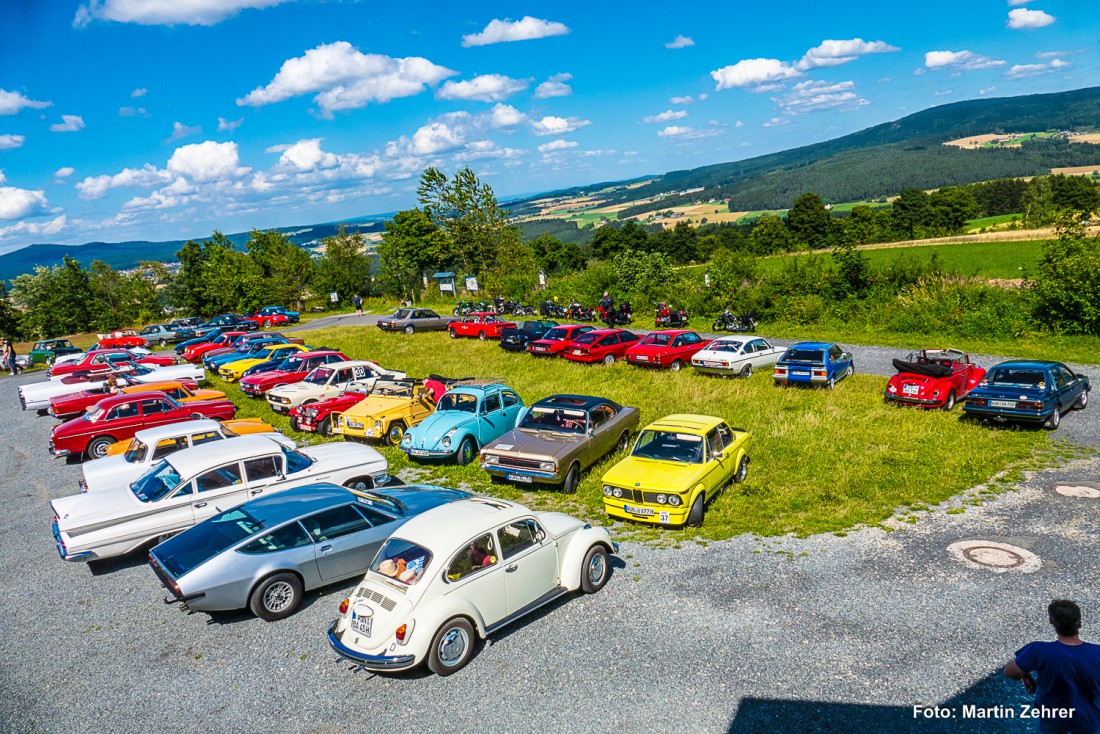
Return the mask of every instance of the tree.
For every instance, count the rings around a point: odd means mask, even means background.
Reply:
[[[862,252],[857,250],[851,244],[846,244],[833,249],[830,254],[837,268],[836,275],[832,283],[833,293],[839,297],[862,295],[870,285],[872,273],[869,259]]]
[[[717,294],[724,300],[728,302],[735,293],[745,285],[755,280],[757,273],[757,258],[750,253],[744,251],[734,252],[724,248],[716,250],[708,270],[712,286]]]
[[[674,263],[685,264],[698,259],[698,236],[695,228],[686,221],[679,221],[672,230],[664,230],[660,235],[665,235],[663,248],[653,248],[665,252]]]
[[[927,223],[929,216],[929,195],[921,189],[906,189],[901,191],[897,199],[893,202],[892,210],[897,229],[908,234],[908,239],[915,239],[917,235],[917,229]]]
[[[1083,176],[1075,176],[1055,175],[1050,177],[1050,184],[1053,204],[1056,209],[1060,209],[1077,212],[1087,217],[1100,207],[1100,188],[1089,179]]]
[[[877,241],[876,236],[876,228],[874,211],[868,206],[864,205],[859,205],[852,208],[848,216],[843,222],[843,242],[852,245],[862,245]]]
[[[538,265],[531,247],[522,243],[513,229],[508,232],[501,238],[495,264],[487,273],[485,279],[485,287],[488,292],[519,300],[527,298],[534,290],[538,283],[537,276]]]
[[[247,254],[232,248],[221,247],[213,250],[205,271],[203,281],[206,303],[215,313],[236,311],[245,312],[257,309],[264,305],[267,294],[261,266]]]
[[[794,202],[787,215],[787,226],[795,243],[810,249],[820,249],[829,245],[833,231],[832,218],[818,194],[807,192],[798,197]]]
[[[773,214],[765,214],[757,222],[749,236],[751,251],[759,255],[770,255],[790,249],[790,241],[788,231],[781,218]]]
[[[179,310],[187,314],[209,317],[214,315],[220,310],[221,298],[216,292],[213,302],[208,295],[212,292],[207,284],[209,266],[216,254],[222,251],[235,249],[233,243],[219,231],[215,230],[210,238],[201,242],[189,241],[176,254],[181,265],[179,271],[169,286],[168,301]]]
[[[385,231],[377,250],[380,260],[382,287],[390,294],[415,301],[422,288],[422,278],[427,270],[439,264],[436,259],[445,246],[446,236],[421,209],[413,209],[398,212],[385,226]]]
[[[528,243],[539,269],[548,274],[557,275],[582,270],[586,264],[584,253],[580,246],[574,243],[564,243],[550,234],[543,234]]]
[[[1036,298],[1036,317],[1040,322],[1066,333],[1100,335],[1100,237],[1087,237],[1075,213],[1068,212],[1060,216],[1057,224],[1058,238],[1045,243],[1034,287]]]
[[[89,273],[74,259],[65,255],[62,264],[49,268],[38,266],[34,273],[20,275],[13,281],[12,302],[24,315],[24,331],[38,338],[48,338],[87,331],[92,326],[95,309],[94,296],[91,291]]]
[[[590,247],[591,256],[598,260],[608,260],[613,259],[620,249],[619,244],[619,229],[613,225],[605,225],[597,229],[594,234]]]
[[[666,295],[668,282],[671,275],[671,266],[666,255],[658,252],[642,253],[631,250],[625,250],[615,257],[615,266],[618,276],[618,289],[620,293],[636,294],[647,301],[653,301]]]
[[[963,187],[944,187],[932,193],[929,198],[929,218],[948,234],[952,234],[962,231],[968,221],[976,216],[980,210],[978,205],[972,194]]]
[[[423,172],[417,190],[419,201],[425,213],[446,234],[450,248],[449,254],[466,274],[484,275],[493,264],[504,232],[514,228],[508,223],[507,212],[501,208],[490,186],[482,183],[468,166],[456,172],[450,181],[440,170],[430,167]]]
[[[364,239],[361,233],[350,234],[341,226],[337,234],[323,239],[322,244],[325,248],[325,253],[318,259],[316,281],[319,290],[324,293],[336,292],[341,300],[351,299],[356,293],[369,292],[370,261],[367,255],[363,253]]]
[[[316,273],[316,268],[308,252],[295,245],[284,235],[275,230],[264,231],[253,229],[246,247],[250,258],[260,267],[267,295],[266,302],[287,306],[296,305],[301,306],[304,296]]]

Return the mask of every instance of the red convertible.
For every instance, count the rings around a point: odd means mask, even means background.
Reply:
[[[505,320],[500,314],[493,312],[471,312],[459,321],[452,321],[448,326],[449,334],[452,339],[463,337],[476,337],[483,341],[490,338],[499,339],[503,330],[507,328],[517,328],[517,323]]]
[[[53,457],[85,455],[89,460],[106,456],[108,447],[114,442],[133,438],[136,432],[146,428],[204,417],[219,420],[233,419],[236,410],[234,404],[226,399],[189,402],[183,405],[161,392],[142,392],[113,396],[103,399],[83,415],[55,426],[49,440],[49,452]]]
[[[127,350],[118,348],[88,351],[82,358],[60,364],[54,364],[47,371],[47,376],[52,379],[75,374],[106,374],[116,369],[118,365],[128,362],[134,362],[151,366],[170,366],[176,364],[176,359],[172,356],[154,355],[138,358]]]
[[[284,325],[289,322],[289,318],[286,314],[270,311],[266,308],[258,311],[252,311],[245,315],[244,319],[255,322],[261,328],[267,328]]]
[[[627,350],[638,342],[641,337],[629,331],[618,329],[601,329],[587,332],[573,340],[571,345],[563,352],[564,359],[586,363],[602,362],[608,366],[613,365],[616,360],[623,358]]]
[[[884,396],[887,401],[927,408],[950,410],[979,384],[986,374],[986,370],[970,362],[969,354],[953,349],[926,349],[910,355],[904,360],[894,359],[892,364],[899,373],[890,378]]]
[[[315,368],[329,363],[349,361],[348,357],[341,352],[333,350],[316,350],[308,352],[301,352],[289,358],[277,369],[246,376],[241,379],[239,384],[242,392],[251,397],[259,397],[273,388],[283,385],[301,382]]]
[[[147,341],[142,337],[132,330],[118,330],[108,334],[101,334],[97,335],[99,339],[98,345],[103,348],[131,348],[135,347],[146,348],[149,346]]]
[[[206,342],[202,342],[187,347],[182,354],[183,359],[188,362],[194,364],[199,363],[206,353],[214,350],[229,347],[240,337],[249,333],[244,331],[227,331],[222,333],[212,341]]]
[[[554,327],[545,333],[540,339],[529,342],[526,348],[529,353],[534,356],[555,356],[561,354],[568,348],[572,346],[574,340],[581,335],[596,330],[592,325],[568,324]]]
[[[690,364],[692,356],[709,345],[709,341],[704,339],[694,331],[684,330],[665,330],[651,332],[625,352],[628,363],[638,366],[665,368],[675,371],[680,370],[684,364]]]
[[[370,393],[347,389],[337,396],[313,403],[300,405],[290,409],[290,427],[294,430],[306,432],[314,432],[323,437],[329,437],[333,436],[331,418],[332,414],[343,412],[365,399]]]

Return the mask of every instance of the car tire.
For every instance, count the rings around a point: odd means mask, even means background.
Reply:
[[[704,520],[705,514],[704,501],[704,493],[700,492],[697,496],[690,509],[685,524],[686,526],[695,527],[701,526]]]
[[[629,431],[624,431],[620,436],[617,442],[615,452],[626,452],[630,447],[630,435]]]
[[[598,592],[607,582],[611,573],[611,568],[607,549],[602,545],[593,545],[586,554],[581,569],[580,587],[584,593],[591,594]]]
[[[1084,410],[1088,403],[1088,390],[1083,390],[1078,399],[1073,405],[1073,409],[1078,410]]]
[[[407,427],[403,420],[397,420],[390,424],[386,431],[386,441],[390,446],[399,447],[406,431]]]
[[[299,426],[297,418],[294,416],[289,416],[289,423],[291,430],[295,431],[299,431],[301,430]]]
[[[845,377],[851,377],[854,373],[854,362],[850,362],[845,372]]]
[[[303,586],[301,580],[293,573],[277,573],[262,580],[253,590],[249,600],[249,608],[254,615],[266,621],[276,621],[287,617],[294,613],[300,606],[303,594]]]
[[[747,379],[752,377],[753,373],[753,368],[751,363],[747,363],[742,369],[740,373],[740,377]]]
[[[487,333],[484,331],[480,331],[478,335],[478,339],[481,341],[485,341],[489,338],[488,337]]]
[[[331,416],[326,416],[317,426],[316,433],[325,438],[333,437],[333,434]]]
[[[830,390],[834,389],[836,384],[836,380],[834,376],[829,376],[826,384],[826,388]]]
[[[360,492],[365,492],[374,488],[374,481],[372,477],[366,476],[360,476],[348,480],[342,485],[346,488]]]
[[[1056,430],[1060,424],[1061,416],[1061,410],[1059,405],[1056,405],[1054,411],[1050,416],[1043,424],[1044,427],[1049,430]]]
[[[456,317],[461,315],[460,314],[460,310],[458,307],[454,307],[452,311],[452,315]]]
[[[441,626],[432,639],[427,662],[429,670],[439,676],[447,676],[459,671],[469,662],[474,653],[477,640],[473,627],[468,620],[462,617],[456,617],[449,620]]]
[[[163,338],[161,338],[158,343],[161,348],[163,348],[167,346],[167,340]]]
[[[459,337],[458,336],[455,329],[449,329],[449,335],[451,339],[456,339]]]
[[[575,494],[579,483],[579,479],[580,469],[578,463],[573,463],[570,467],[561,485],[561,492],[564,494]]]
[[[614,354],[606,354],[602,361],[605,366],[610,367],[614,365],[616,358]]]
[[[732,481],[738,484],[743,483],[747,478],[749,470],[749,464],[750,462],[748,456],[743,456],[738,464],[738,468],[734,474]]]
[[[99,436],[88,442],[85,452],[89,459],[95,459],[102,458],[107,455],[107,448],[114,443],[115,439],[109,436]]]
[[[956,402],[956,393],[952,388],[949,392],[945,399],[943,406],[943,410],[946,412],[950,412],[955,406]]]
[[[673,372],[679,372],[682,368],[682,361],[676,358],[669,366],[669,370]]]
[[[460,466],[464,466],[470,463],[473,459],[476,449],[472,438],[468,436],[464,438],[456,452],[455,457],[456,464]]]
[[[413,325],[410,324],[405,327],[404,332],[409,335],[411,335],[415,333],[415,329]]]

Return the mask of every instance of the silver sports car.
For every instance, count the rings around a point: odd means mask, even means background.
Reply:
[[[401,486],[358,492],[323,482],[291,489],[228,509],[152,548],[149,564],[176,601],[184,603],[188,609],[208,611],[248,608],[256,615],[270,622],[292,615],[301,604],[304,591],[364,574],[382,543],[410,518],[429,509],[472,496],[467,492],[425,485]]]

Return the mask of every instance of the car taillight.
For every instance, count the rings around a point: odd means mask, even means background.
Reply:
[[[1021,401],[1017,404],[1020,409],[1031,410],[1038,410],[1042,408],[1042,403],[1037,401]]]
[[[396,629],[395,634],[396,639],[400,642],[403,642],[405,639],[407,631],[407,624],[402,624]]]
[[[812,375],[819,377],[825,377],[827,373],[823,370],[814,370]]]
[[[980,398],[972,398],[967,400],[967,403],[973,405],[977,407],[985,407],[987,404],[987,400]]]
[[[350,602],[349,598],[346,598],[340,602],[339,609],[339,613],[342,615],[346,614],[349,608]]]
[[[783,375],[787,374],[787,367],[778,367],[778,366],[774,368],[774,374]]]

